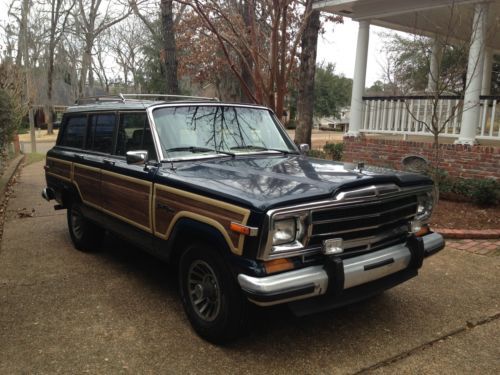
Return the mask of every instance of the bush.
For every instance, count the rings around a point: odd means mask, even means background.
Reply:
[[[473,201],[481,205],[495,205],[500,203],[500,183],[494,180],[488,179],[481,180],[472,180],[472,188],[470,192],[471,197]]]
[[[333,160],[337,161],[341,161],[342,160],[343,152],[343,143],[331,143],[327,142],[323,148],[324,152]]]
[[[468,200],[480,205],[496,205],[500,204],[500,182],[492,179],[474,179],[452,178],[443,170],[439,170],[434,173],[433,178],[439,189],[440,194],[446,196],[461,200]]]
[[[327,159],[327,154],[320,150],[312,149],[308,151],[307,156],[315,158],[326,159]]]

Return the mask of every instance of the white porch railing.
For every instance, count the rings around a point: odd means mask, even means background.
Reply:
[[[439,136],[459,137],[463,107],[463,98],[456,96],[441,96],[437,103],[435,112],[433,108],[435,104],[434,98],[430,96],[409,96],[371,97],[363,97],[364,105],[363,123],[360,131],[368,133],[379,133],[425,135],[433,135],[425,125],[431,126],[431,119],[434,112],[438,118],[440,125],[448,122]],[[500,96],[481,96],[480,107],[481,105],[480,118],[476,131],[476,139],[487,139],[500,140]]]

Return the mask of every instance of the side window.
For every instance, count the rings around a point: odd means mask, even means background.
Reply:
[[[60,142],[61,146],[80,148],[82,147],[85,135],[86,125],[87,120],[86,116],[76,116],[74,117],[69,117],[66,122]]]
[[[116,116],[113,114],[99,114],[91,116],[90,121],[90,125],[88,130],[87,143],[87,148],[94,151],[105,153],[111,153],[112,151],[114,128],[115,130],[115,120]]]
[[[145,113],[121,113],[120,118],[117,139],[116,155],[125,156],[126,152],[137,150],[147,150],[150,158],[156,158],[156,154],[152,137],[152,135],[147,122],[147,118]]]

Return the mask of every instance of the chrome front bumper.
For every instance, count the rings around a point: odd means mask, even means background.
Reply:
[[[247,294],[249,299],[257,305],[266,306],[289,302],[325,294],[332,285],[327,269],[322,264],[301,269],[264,277],[255,277],[242,274],[238,274],[238,281],[243,291]],[[412,260],[412,252],[407,244],[398,244],[375,252],[347,259],[342,262],[343,270],[343,286],[340,290],[345,290],[374,281],[403,270],[409,267]],[[422,237],[424,257],[440,251],[444,246],[444,239],[439,233],[432,233]]]

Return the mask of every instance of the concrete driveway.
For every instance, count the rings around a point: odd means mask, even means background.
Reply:
[[[449,248],[427,260],[419,277],[374,299],[334,311],[297,319],[284,308],[256,311],[253,315],[250,335],[226,347],[217,347],[203,341],[193,333],[182,309],[173,272],[170,268],[113,237],[108,237],[100,254],[84,254],[73,249],[67,232],[65,211],[56,211],[39,196],[44,183],[41,162],[24,168],[8,206],[0,256],[0,374],[33,373],[218,373],[308,373],[321,374],[369,372],[384,373],[465,373],[496,374],[500,372],[500,256],[483,256]]]

